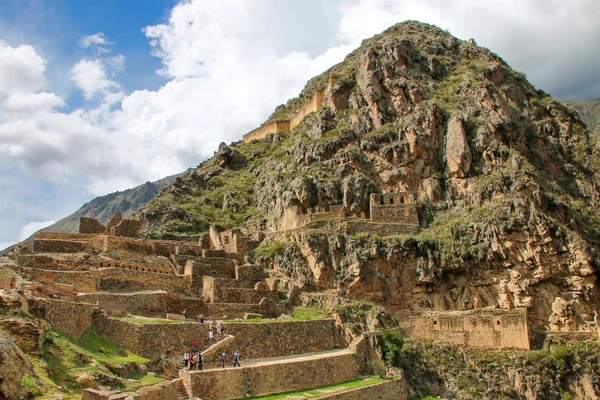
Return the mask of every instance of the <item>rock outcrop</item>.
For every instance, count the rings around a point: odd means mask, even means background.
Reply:
[[[0,330],[0,398],[5,398],[11,400],[15,400],[27,398],[29,394],[29,390],[22,382],[24,377],[28,376],[30,377],[34,374],[33,367],[31,363],[11,338],[5,333]]]

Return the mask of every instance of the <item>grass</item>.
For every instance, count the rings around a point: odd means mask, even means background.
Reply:
[[[79,399],[83,388],[76,378],[84,374],[114,376],[111,370],[113,365],[133,361],[139,364],[146,363],[148,359],[129,352],[124,351],[94,329],[89,329],[82,336],[75,338],[56,332],[47,333],[44,337],[43,350],[43,358],[29,357],[40,380],[43,385],[37,385],[33,382],[28,382],[35,390],[35,395],[44,395],[59,394],[68,399]],[[142,374],[138,374],[122,380],[119,389],[125,391],[133,391],[141,387],[155,384],[161,382],[162,378]]]
[[[245,319],[247,320],[235,319],[225,320],[225,322],[252,322],[256,323],[273,322],[299,322],[306,321],[319,320],[329,318],[331,317],[320,309],[316,308],[308,307],[301,307],[303,306],[295,308],[292,314],[292,319],[260,318],[260,317]]]
[[[279,394],[255,397],[251,397],[254,398],[268,400],[298,400],[311,399],[318,397],[332,394],[358,388],[372,385],[390,380],[392,378],[382,378],[378,376],[372,376],[368,377],[365,377],[354,380],[336,384],[324,386],[316,388],[296,391]]]
[[[96,359],[102,361],[113,364],[116,364],[134,361],[140,364],[148,362],[149,360],[143,357],[127,351],[123,353],[120,347],[106,338],[93,328],[86,331],[83,335],[75,339],[71,338],[70,341],[78,349],[88,353]],[[66,340],[70,340],[64,336],[63,336]],[[122,354],[127,354],[124,356],[120,355]]]
[[[330,317],[320,309],[316,308],[308,307],[296,307],[292,314],[292,319],[300,321],[315,320],[322,319]]]
[[[134,323],[139,324],[148,324],[177,323],[181,323],[194,322],[190,320],[175,320],[155,318],[147,318],[127,317],[122,317],[117,319],[126,322]]]

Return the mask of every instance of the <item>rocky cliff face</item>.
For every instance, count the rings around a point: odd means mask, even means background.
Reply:
[[[342,62],[309,82],[299,97],[277,108],[270,120],[289,118],[316,91],[325,88],[333,76],[335,82],[320,111],[309,115],[289,133],[270,135],[260,140],[221,146],[217,155],[177,180],[139,212],[147,232],[159,235],[170,232],[197,233],[206,230],[211,223],[223,228],[243,226],[250,230],[275,230],[287,207],[310,208],[342,204],[357,215],[369,212],[369,194],[405,191],[417,202],[421,232],[388,238],[365,235],[347,235],[333,224],[322,229],[288,232],[269,236],[256,253],[284,283],[309,289],[334,289],[344,296],[376,302],[399,314],[421,310],[461,310],[476,307],[528,307],[534,328],[557,330],[593,330],[599,295],[596,279],[600,235],[598,171],[598,149],[578,115],[535,88],[496,55],[474,43],[462,41],[433,26],[406,21],[366,41]]]

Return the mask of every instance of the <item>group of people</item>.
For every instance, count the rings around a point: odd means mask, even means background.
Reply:
[[[192,342],[192,352],[185,351],[184,356],[183,355],[185,367],[191,370],[195,368],[200,371],[203,367],[203,361],[199,346],[199,341],[195,338]],[[198,317],[198,321],[201,325],[205,323],[209,324],[209,344],[213,344],[218,331],[223,336],[225,332],[225,327],[222,321],[217,321],[210,316],[207,321],[202,313]],[[240,356],[237,350],[233,355],[233,367],[239,367],[241,366],[239,362]],[[223,369],[227,361],[227,354],[222,352],[221,359]],[[187,319],[189,315],[186,308],[183,312],[184,317]]]
[[[189,370],[194,370],[195,367],[197,371],[203,371],[203,358],[201,352],[195,350],[191,352],[186,351],[183,357],[185,369],[189,367]],[[235,351],[233,355],[233,367],[241,367],[239,362],[240,358],[239,352]],[[224,351],[221,356],[222,368],[224,368],[227,361],[227,355]],[[196,344],[193,349],[197,349],[197,341]]]

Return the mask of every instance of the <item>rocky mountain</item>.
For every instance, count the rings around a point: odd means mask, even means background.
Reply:
[[[587,124],[588,128],[596,138],[600,138],[600,98],[596,99],[580,100],[561,100],[561,102],[578,112],[582,120]]]
[[[336,291],[339,295],[379,303],[398,316],[420,310],[463,310],[475,307],[528,308],[533,330],[587,330],[597,314],[599,295],[597,282],[600,236],[598,148],[577,114],[528,82],[524,75],[511,69],[502,58],[472,41],[463,41],[432,25],[405,21],[369,39],[337,65],[309,81],[298,97],[277,108],[267,122],[289,120],[309,98],[331,85],[323,107],[307,116],[289,132],[278,132],[257,140],[221,146],[215,156],[178,178],[138,212],[147,233],[157,237],[169,233],[195,234],[206,231],[211,223],[222,229],[236,227],[268,233],[265,242],[251,255],[270,266],[271,273],[285,283],[307,289]],[[274,234],[289,206],[304,212],[339,204],[356,215],[368,215],[371,193],[407,192],[416,204],[420,227],[418,232],[386,237],[366,234],[349,234],[336,225]]]
[[[40,230],[39,232],[50,232],[73,233],[78,232],[80,217],[88,217],[97,218],[105,225],[115,213],[121,212],[125,218],[131,217],[136,211],[156,196],[165,187],[173,183],[180,174],[166,177],[154,182],[147,182],[134,188],[123,191],[118,191],[104,196],[100,196],[85,204],[74,213],[62,219],[54,224]],[[0,252],[1,253],[7,253],[14,247],[12,246]],[[34,235],[24,241],[32,241]]]

